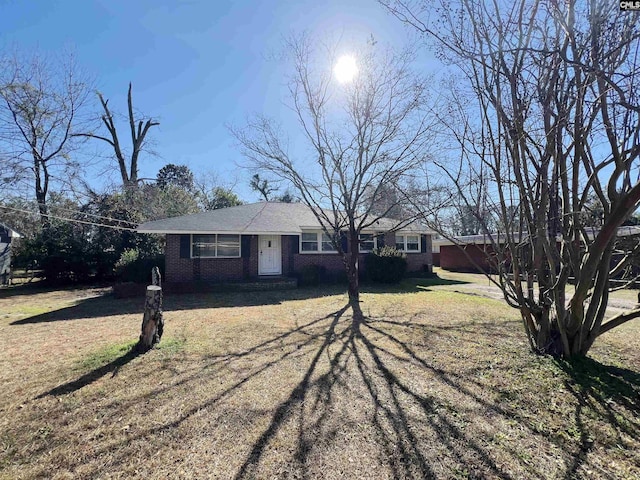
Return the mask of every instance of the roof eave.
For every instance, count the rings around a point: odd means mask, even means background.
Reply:
[[[170,235],[195,234],[225,234],[234,235],[232,234],[241,235],[299,235],[302,231],[235,231],[213,230],[162,230],[140,229],[136,229],[136,233],[151,234],[166,234]]]

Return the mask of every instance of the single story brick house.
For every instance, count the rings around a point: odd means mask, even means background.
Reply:
[[[322,230],[321,225],[307,205],[297,203],[260,202],[149,222],[139,225],[137,231],[142,233],[166,235],[165,274],[167,282],[191,282],[196,281],[223,282],[259,279],[265,277],[299,275],[305,266],[316,265],[323,267],[329,272],[341,272],[344,267],[340,256]],[[368,252],[384,245],[392,245],[406,253],[409,271],[432,271],[431,231],[423,227],[412,225],[396,229],[398,222],[384,217],[360,235],[361,261]],[[341,244],[346,249],[346,241]],[[364,269],[364,261],[359,264]]]

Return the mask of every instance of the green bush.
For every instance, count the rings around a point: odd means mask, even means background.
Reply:
[[[372,281],[382,283],[399,283],[405,275],[407,268],[407,262],[404,253],[390,246],[386,246],[373,251],[365,258],[366,271],[367,275]]]
[[[52,224],[46,230],[42,230],[31,238],[25,238],[16,252],[15,265],[24,268],[41,269],[45,281],[55,284],[86,282],[93,276],[93,269],[92,252],[89,243],[79,230],[68,224]]]
[[[142,254],[139,249],[125,249],[115,265],[115,274],[118,280],[122,282],[150,283],[151,279],[151,270],[156,266],[160,267],[161,274],[164,278],[164,255],[157,255],[147,256]]]

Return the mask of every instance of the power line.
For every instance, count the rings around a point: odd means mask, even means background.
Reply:
[[[103,216],[86,212],[80,211],[82,210],[73,209],[55,205],[48,205],[50,209],[55,210],[62,210],[70,212],[81,215],[88,216],[96,218],[122,223],[127,223],[131,225],[137,225],[137,222],[135,222]],[[37,205],[47,205],[43,202],[31,202]],[[0,208],[14,208],[12,207],[4,206],[0,202]],[[40,214],[38,213],[34,213],[35,215]]]
[[[136,229],[132,228],[113,225],[103,224],[87,221],[76,219],[68,218],[50,214],[40,214],[40,215],[48,218],[89,225],[99,227],[111,228],[117,230],[136,232]],[[0,208],[2,208],[18,212],[31,214],[33,215],[37,215],[40,213],[22,209],[0,205]]]

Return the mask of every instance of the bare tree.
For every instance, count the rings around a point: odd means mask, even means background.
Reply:
[[[325,50],[326,56],[317,57],[308,37],[292,40],[287,46],[295,64],[289,88],[292,109],[306,143],[313,153],[297,155],[287,152],[287,139],[273,120],[263,117],[254,118],[244,129],[232,129],[252,167],[291,184],[303,202],[309,206],[343,259],[349,284],[348,292],[355,319],[363,318],[359,303],[358,257],[360,232],[373,225],[390,210],[372,212],[370,198],[385,184],[401,184],[403,178],[419,166],[424,159],[429,129],[425,106],[427,82],[410,70],[413,58],[410,52],[380,52],[373,41],[357,55],[358,73],[352,84],[337,85],[330,72],[336,58],[331,49]],[[341,235],[347,235],[347,249],[342,248]],[[316,60],[322,65],[318,70]]]
[[[457,168],[443,162],[453,184],[471,205],[474,201],[461,186],[459,172],[484,172],[488,179],[487,188],[500,229],[499,235],[489,235],[494,268],[499,274],[496,282],[508,303],[519,310],[533,351],[569,356],[586,354],[598,336],[640,315],[640,308],[605,318],[612,277],[624,270],[634,253],[613,257],[618,228],[640,205],[640,186],[638,175],[640,147],[639,29],[636,16],[620,11],[618,4],[606,1],[567,2],[479,2],[464,0],[457,2],[408,4],[401,2],[382,2],[399,18],[423,32],[438,54],[449,62],[449,75],[460,75],[456,98],[441,120],[458,146]],[[599,229],[588,227],[583,212],[596,198],[602,207]],[[427,15],[438,3],[438,17]]]
[[[78,135],[80,136],[94,138],[107,143],[113,148],[114,154],[118,165],[122,180],[123,187],[127,188],[137,186],[139,180],[138,175],[138,162],[140,154],[144,149],[146,137],[148,132],[151,127],[160,125],[154,119],[136,120],[133,107],[132,96],[132,85],[129,83],[127,99],[128,107],[128,118],[131,140],[131,151],[127,159],[127,154],[122,148],[118,134],[115,119],[108,105],[109,99],[106,100],[100,92],[97,93],[99,99],[104,113],[101,116],[101,120],[108,132],[108,136],[104,136],[93,133],[84,133]]]
[[[253,191],[259,192],[262,197],[266,202],[270,201],[270,197],[272,193],[276,192],[279,188],[273,186],[269,181],[269,180],[261,178],[259,174],[257,173],[252,176],[250,182],[250,186]]]
[[[72,136],[79,119],[79,113],[88,96],[88,83],[81,77],[71,55],[58,62],[38,55],[28,58],[16,55],[0,60],[0,147],[3,151],[2,177],[14,184],[26,180],[35,195],[43,226],[48,225],[47,197],[53,182],[65,182],[77,172],[79,165],[72,158],[73,145]]]
[[[384,213],[386,217],[400,220],[410,215],[406,212],[406,208],[403,208],[403,203],[401,200],[405,194],[399,190],[399,188],[391,184],[386,185],[381,185],[374,188],[367,200],[371,205],[370,209],[372,214]]]

